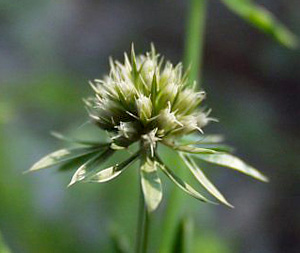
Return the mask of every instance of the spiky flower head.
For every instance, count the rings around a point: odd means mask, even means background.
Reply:
[[[258,171],[238,158],[231,155],[227,146],[220,145],[221,137],[203,135],[203,128],[211,121],[217,121],[209,116],[210,110],[205,111],[201,105],[205,97],[205,92],[196,90],[196,83],[188,78],[188,72],[184,72],[181,62],[175,66],[170,62],[163,60],[151,45],[151,51],[143,55],[136,56],[132,46],[131,55],[124,54],[124,63],[110,59],[110,72],[100,80],[96,79],[90,84],[96,94],[84,101],[92,122],[109,133],[110,139],[109,143],[78,141],[71,138],[71,141],[81,145],[81,147],[58,150],[39,160],[29,171],[33,171],[76,160],[82,163],[74,174],[69,185],[79,182],[94,182],[101,183],[113,179],[119,175],[134,162],[139,159],[141,161],[140,170],[141,183],[145,201],[149,211],[155,210],[161,201],[162,197],[161,181],[157,171],[159,169],[184,192],[204,202],[211,202],[205,197],[173,172],[159,156],[157,149],[158,144],[162,144],[172,149],[204,188],[221,202],[227,205],[231,206],[220,192],[208,179],[193,158],[227,167],[241,172],[263,181],[268,179]],[[140,145],[138,149],[126,160],[106,168],[101,167],[101,164],[119,150],[128,148],[138,141]],[[70,141],[70,139],[58,134],[54,136]]]
[[[166,63],[155,51],[154,46],[152,46],[151,51],[143,55],[136,56],[133,49],[130,58],[125,52],[124,57],[124,62],[110,60],[110,73],[101,80],[97,79],[90,83],[95,92],[95,96],[90,98],[85,101],[90,117],[94,123],[101,128],[113,133],[114,143],[124,147],[126,147],[140,139],[144,136],[153,136],[151,149],[154,149],[157,141],[162,141],[170,139],[195,132],[202,132],[202,128],[214,119],[209,117],[199,106],[205,98],[205,92],[195,90],[195,85],[191,85],[191,81],[188,78],[187,72],[183,73],[183,68],[181,62],[175,66],[168,61]]]

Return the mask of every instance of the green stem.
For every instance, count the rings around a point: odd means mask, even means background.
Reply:
[[[171,252],[181,252],[185,253],[190,252],[195,252],[195,251],[192,246],[193,244],[193,225],[191,216],[187,216],[182,218],[178,225],[177,229],[176,234],[174,237],[174,239]]]
[[[205,24],[207,4],[207,0],[190,0],[190,3],[188,11],[186,33],[185,41],[184,58],[184,65],[186,68],[190,66],[189,78],[192,80],[191,85],[195,79],[198,83],[198,89],[200,89],[200,69],[202,66],[203,49],[204,43]],[[159,251],[161,253],[168,253],[171,251],[172,243],[174,237],[174,233],[182,212],[182,208],[184,200],[181,195],[178,189],[172,189],[171,195],[168,203],[162,230],[163,231]],[[179,176],[184,176],[186,170],[178,170]],[[177,164],[180,164],[179,160]]]
[[[187,22],[185,41],[184,56],[184,65],[186,68],[190,66],[190,71],[189,76],[190,80],[194,81],[194,80],[198,82],[198,88],[200,88],[200,82],[202,63],[204,43],[205,31],[205,25],[207,4],[207,0],[190,0],[190,4],[188,13]]]
[[[142,189],[140,185],[140,193],[138,221],[138,225],[136,237],[136,253],[145,253],[147,252],[148,244],[148,240],[149,224],[150,222],[149,217],[150,219],[149,214],[146,208],[146,207],[142,190]]]

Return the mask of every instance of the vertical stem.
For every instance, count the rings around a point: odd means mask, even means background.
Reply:
[[[207,4],[207,0],[190,0],[189,3],[190,3],[187,16],[186,33],[185,37],[184,60],[184,67],[186,68],[190,66],[189,78],[190,78],[192,84],[194,80],[198,82],[198,89],[200,89],[200,69],[202,66],[203,48],[204,42],[205,24]],[[169,201],[167,208],[163,225],[163,230],[159,252],[162,253],[169,253],[171,250],[172,240],[174,237],[174,232],[178,223],[182,209],[182,206],[184,206],[183,201],[179,192],[177,189],[173,189]],[[180,169],[179,176],[184,175],[185,171]]]
[[[195,251],[192,246],[193,244],[193,225],[192,220],[190,216],[187,216],[182,218],[180,222],[178,223],[177,228],[176,234],[174,237],[172,248],[172,252],[180,252],[184,253],[191,252],[195,252]]]
[[[185,41],[184,56],[184,65],[186,68],[190,65],[190,71],[189,76],[190,80],[194,81],[194,80],[198,82],[198,88],[200,88],[199,82],[202,78],[201,77],[201,73],[203,53],[205,32],[205,24],[207,4],[207,0],[190,0],[190,4],[188,13],[187,22]]]
[[[137,229],[136,240],[136,253],[146,253],[147,251],[148,245],[148,241],[149,221],[149,214],[146,207],[143,194],[141,184],[140,186],[140,187],[139,208]]]
[[[141,253],[147,253],[148,245],[148,235],[150,222],[149,221],[149,214],[145,207],[145,204],[144,207],[144,223],[143,240],[142,249]]]
[[[193,246],[194,240],[193,242],[194,236],[194,228],[193,217],[185,217],[184,222],[184,233],[183,237],[184,241],[184,252],[189,253],[193,252]]]

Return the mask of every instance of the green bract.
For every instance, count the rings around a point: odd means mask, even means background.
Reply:
[[[164,61],[155,51],[153,44],[150,51],[144,55],[136,56],[132,47],[130,58],[125,52],[124,63],[110,60],[110,73],[101,80],[97,79],[90,83],[96,95],[85,100],[86,107],[92,122],[99,127],[109,132],[110,142],[106,143],[81,141],[67,138],[55,133],[55,136],[81,145],[81,147],[68,149],[62,149],[50,154],[34,164],[30,171],[34,171],[62,163],[69,165],[79,164],[77,170],[74,174],[69,185],[80,181],[101,183],[114,179],[138,159],[141,161],[140,170],[141,185],[144,195],[145,202],[149,211],[155,210],[161,201],[162,197],[161,181],[158,172],[160,170],[183,191],[204,202],[211,202],[174,173],[171,169],[167,167],[157,153],[157,144],[160,143],[174,150],[199,182],[206,190],[224,204],[231,206],[220,192],[208,179],[192,158],[224,166],[244,173],[262,181],[267,181],[266,177],[256,170],[239,159],[227,153],[230,149],[226,146],[218,144],[222,139],[218,136],[205,136],[202,129],[211,121],[217,121],[209,116],[210,111],[205,111],[200,106],[205,97],[205,92],[196,90],[194,80],[189,80],[187,71],[184,74],[181,62],[174,67],[169,61]],[[101,167],[102,163],[108,159],[116,152],[121,149],[127,149],[131,144],[139,142],[139,149],[125,161],[106,168]]]

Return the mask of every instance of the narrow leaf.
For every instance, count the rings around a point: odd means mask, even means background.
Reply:
[[[292,33],[282,24],[278,20],[275,16],[263,7],[256,4],[251,0],[221,0],[229,9],[242,18],[247,22],[253,25],[257,28],[266,33],[271,35],[277,41],[287,47],[292,48],[296,48],[298,45],[298,40],[296,36]]]
[[[230,207],[233,207],[225,198],[219,191],[210,181],[205,175],[203,172],[192,159],[188,156],[180,153],[180,156],[187,166],[192,173],[202,186],[215,197],[221,202],[226,205]]]
[[[180,178],[162,162],[158,156],[156,154],[156,159],[158,160],[159,164],[158,164],[160,168],[168,178],[172,181],[182,190],[186,193],[195,198],[203,202],[211,203],[212,204],[216,204],[216,203],[209,200],[184,181]]]
[[[107,149],[107,150],[100,154],[98,154],[94,156],[81,165],[74,174],[68,186],[69,187],[77,182],[84,180],[89,174],[89,173],[93,167],[100,165],[98,164],[103,163],[114,153],[114,150],[110,149]]]
[[[41,159],[32,166],[29,170],[30,171],[34,171],[47,168],[70,160],[73,159],[83,156],[87,154],[95,152],[95,151],[100,148],[64,148],[66,149],[61,149],[49,154]]]
[[[238,171],[255,178],[261,181],[268,182],[268,178],[265,176],[260,172],[254,168],[248,165],[240,159],[232,155],[223,153],[220,153],[216,154],[208,155],[200,154],[196,156],[195,157],[210,163],[212,163],[227,167]]]
[[[141,183],[144,197],[147,208],[149,212],[151,212],[155,210],[159,205],[162,199],[162,190],[161,181],[157,173],[157,162],[150,158],[151,157],[146,156],[146,157],[142,159],[142,163],[140,168],[141,178]]]
[[[86,155],[81,156],[77,158],[75,158],[71,160],[65,161],[67,162],[60,164],[58,170],[59,172],[63,172],[72,170],[77,169],[84,163],[88,160],[95,156],[99,154],[99,150],[96,151],[92,153],[90,153]]]
[[[52,130],[51,135],[60,140],[68,142],[75,143],[83,145],[93,146],[102,147],[106,147],[110,145],[110,143],[105,143],[90,141],[79,140],[71,137],[66,136],[58,132],[53,131]]]
[[[211,134],[213,135],[204,135],[201,142],[199,143],[219,143],[224,141],[224,136],[216,134],[215,135]]]
[[[198,146],[202,148],[210,149],[218,152],[225,152],[229,153],[234,151],[234,148],[228,145],[214,144],[199,144]]]
[[[212,142],[208,142],[205,140],[201,140],[203,139],[195,141],[190,140],[189,142],[183,141],[184,142],[179,142],[178,146],[182,147],[183,146],[196,145],[196,147],[201,148],[203,148],[213,150],[219,152],[233,152],[234,149],[230,146],[223,144],[216,143]],[[176,147],[176,144],[175,145]]]
[[[128,159],[121,163],[110,167],[100,171],[94,174],[93,172],[90,176],[88,176],[85,181],[86,182],[97,183],[101,183],[109,181],[115,178],[119,175],[132,163],[138,158],[139,154],[139,152],[138,152],[132,156]]]
[[[162,143],[169,147],[170,147],[175,150],[182,152],[184,152],[196,154],[213,154],[217,153],[217,151],[210,149],[206,148],[202,148],[193,146],[185,145],[176,145],[176,144],[169,141],[164,140]]]
[[[200,135],[199,137],[199,134],[191,134],[183,137],[180,143],[182,144],[180,145],[188,145],[205,144],[216,144],[224,141],[224,137],[221,135]]]

